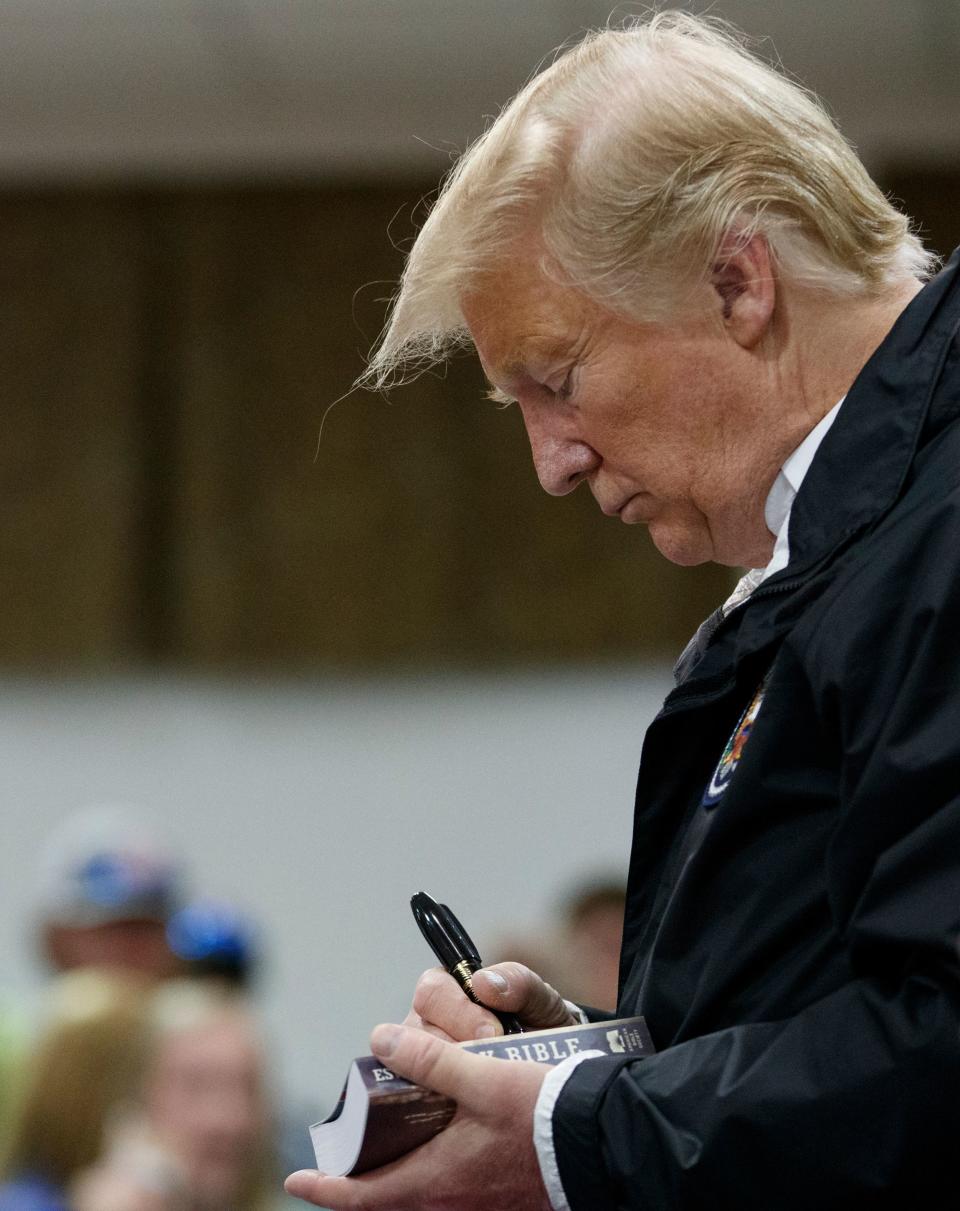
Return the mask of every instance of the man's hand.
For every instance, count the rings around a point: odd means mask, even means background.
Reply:
[[[443,968],[432,968],[421,976],[415,990],[412,1007],[403,1024],[421,1029],[449,1041],[461,1041],[503,1034],[503,1029],[495,1015],[469,1000],[455,980]],[[574,1020],[559,993],[528,968],[519,963],[505,962],[477,971],[472,978],[473,989],[483,1005],[515,1014],[527,1029],[542,1029],[571,1025]]]
[[[327,1177],[311,1170],[299,1171],[286,1179],[287,1192],[310,1203],[336,1211],[522,1211],[551,1211],[533,1144],[533,1110],[548,1067],[534,1062],[510,1061],[471,1054],[424,1031],[396,1026],[379,1026],[371,1037],[372,1050],[392,1071],[455,1099],[459,1108],[447,1129],[400,1160],[355,1178]]]

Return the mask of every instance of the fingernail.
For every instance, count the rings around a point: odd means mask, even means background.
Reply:
[[[479,1039],[489,1038],[497,1036],[499,1032],[494,1024],[486,1022],[477,1027],[476,1038]]]
[[[317,1170],[301,1170],[289,1175],[284,1182],[285,1191],[295,1197],[303,1197],[308,1194],[314,1182],[320,1175]]]
[[[395,1025],[387,1024],[375,1028],[371,1036],[371,1046],[375,1054],[382,1059],[387,1059],[393,1054],[399,1041],[401,1033],[401,1028]]]
[[[506,980],[500,973],[485,969],[484,974],[485,978],[493,987],[497,992],[502,994],[508,991],[508,984]]]

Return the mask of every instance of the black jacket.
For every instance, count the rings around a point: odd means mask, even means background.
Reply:
[[[553,1118],[559,1171],[573,1211],[727,1209],[772,1211],[953,1206],[960,1200],[960,702],[960,275],[957,253],[946,269],[915,298],[853,385],[795,500],[790,526],[790,564],[723,621],[704,628],[684,658],[678,684],[646,735],[640,768],[618,1013],[645,1013],[659,1054],[645,1061],[600,1058],[581,1065],[563,1088]],[[952,1189],[946,1204],[932,1194],[941,1180]]]

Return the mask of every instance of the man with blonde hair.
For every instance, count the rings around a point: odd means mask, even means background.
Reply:
[[[462,1054],[449,1041],[498,1032],[498,1023],[438,970],[421,977],[406,1025],[377,1028],[371,1045],[388,1067],[456,1098],[459,1112],[445,1133],[394,1165],[356,1179],[294,1174],[290,1192],[331,1209],[496,1208],[500,1211],[717,1208],[810,1209],[939,1205],[960,1128],[960,985],[956,949],[960,917],[960,288],[957,259],[925,286],[931,260],[813,97],[753,56],[726,30],[684,14],[664,14],[587,37],[532,80],[453,170],[417,241],[367,382],[383,385],[469,341],[475,347],[496,395],[520,407],[543,488],[561,496],[585,482],[605,514],[648,527],[661,553],[684,565],[710,560],[751,569],[680,657],[676,685],[647,734],[641,762],[617,1012],[645,1014],[658,1053],[650,1058],[580,1055],[553,1069]],[[576,1010],[530,971],[506,962],[474,977],[480,1000],[537,1028],[569,1021]]]

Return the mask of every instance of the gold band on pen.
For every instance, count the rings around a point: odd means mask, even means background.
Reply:
[[[473,969],[467,960],[463,960],[450,971],[468,997],[475,1003],[480,1004],[479,1000],[473,989],[472,980]]]

